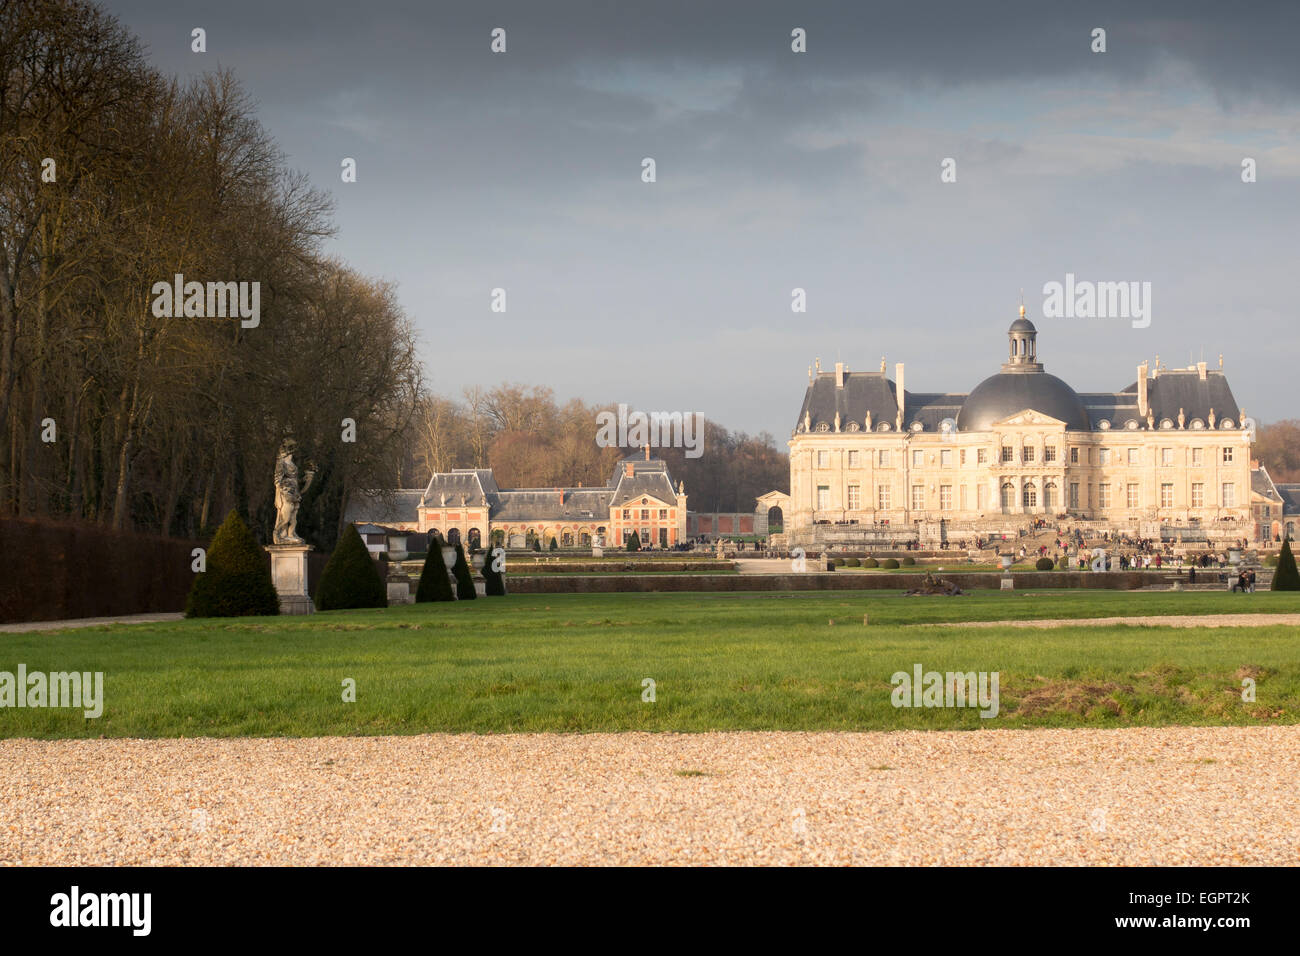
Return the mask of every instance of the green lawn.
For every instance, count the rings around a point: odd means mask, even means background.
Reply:
[[[695,731],[719,729],[825,730],[1291,723],[1300,711],[1300,630],[1287,626],[1224,629],[1123,627],[1042,629],[929,628],[913,626],[932,622],[1235,612],[1300,612],[1300,593],[982,592],[958,598],[906,598],[895,592],[546,595],[289,618],[224,619],[0,636],[0,671],[104,671],[106,704],[102,718],[90,721],[74,710],[0,709],[0,737],[184,736],[378,734],[442,731]],[[1001,713],[985,721],[972,709],[894,709],[889,676],[917,665],[927,670],[1000,672]],[[1257,701],[1241,701],[1242,677],[1257,681]],[[356,680],[357,702],[341,700],[343,679]],[[656,702],[642,702],[643,678],[656,681]]]

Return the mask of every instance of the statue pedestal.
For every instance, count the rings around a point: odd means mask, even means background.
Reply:
[[[313,549],[308,544],[277,544],[266,547],[271,556],[273,582],[278,595],[281,614],[314,614],[315,608],[308,592],[307,553]]]

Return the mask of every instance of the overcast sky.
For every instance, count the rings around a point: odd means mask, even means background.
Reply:
[[[336,197],[338,236],[327,248],[365,273],[394,280],[417,328],[433,389],[456,396],[464,384],[510,381],[550,385],[559,394],[653,410],[699,411],[729,427],[789,437],[814,358],[867,371],[905,361],[909,391],[968,391],[999,367],[1022,287],[1046,367],[1081,391],[1122,389],[1145,357],[1176,367],[1221,354],[1238,402],[1257,420],[1300,416],[1296,396],[1300,133],[1300,4],[1169,3],[1009,4],[942,3],[474,2],[112,0],[104,5],[142,38],[156,67],[183,76],[229,66],[260,105],[260,117],[295,166]],[[1140,330],[1124,319],[1044,318],[1042,286],[1071,272],[1081,280],[1151,282],[1151,326]],[[493,287],[507,289],[507,314],[488,311]],[[340,182],[341,158],[357,159],[358,182]],[[207,30],[207,54],[190,52],[192,28]],[[791,313],[792,288],[807,290],[807,314]],[[507,53],[489,51],[492,28],[506,29]],[[641,182],[642,158],[656,159],[657,183]],[[1242,158],[1256,159],[1258,182],[1242,183]],[[807,30],[807,53],[791,52],[793,28]],[[956,183],[940,182],[943,158],[956,159]],[[1106,53],[1091,52],[1093,28],[1106,29]]]

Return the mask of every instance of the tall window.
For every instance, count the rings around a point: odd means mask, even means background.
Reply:
[[[1235,507],[1235,484],[1232,482],[1226,482],[1222,484],[1222,497],[1221,499],[1223,507]]]
[[[1054,509],[1059,506],[1059,494],[1056,484],[1049,482],[1044,486],[1043,501],[1043,505],[1045,509]]]
[[[959,463],[962,467],[966,465],[967,457],[967,453],[965,449],[961,449],[959,452]]]
[[[1070,447],[1070,464],[1079,464],[1079,447]]]
[[[1191,463],[1193,467],[1199,467],[1203,466],[1203,448],[1192,448],[1192,459]]]
[[[825,450],[819,450],[817,453],[817,468],[824,468],[828,467],[829,461],[829,452]]]
[[[1001,461],[1004,463],[1010,463],[1014,461],[1014,448],[1011,446],[1005,445],[1001,447]]]
[[[1101,448],[1099,451],[1099,465],[1110,465],[1111,452],[1110,448]]]
[[[878,454],[878,466],[883,468],[891,466],[891,457],[890,450],[886,449],[881,449]]]
[[[1128,483],[1126,487],[1126,508],[1133,509],[1140,507],[1139,486],[1137,483]]]
[[[1071,482],[1069,485],[1069,502],[1068,507],[1072,510],[1077,510],[1080,506],[1080,494],[1079,496],[1080,487],[1078,482]]]
[[[1023,447],[1023,462],[1030,463],[1035,461],[1035,447],[1027,445]]]
[[[1160,506],[1163,508],[1170,508],[1174,507],[1174,487],[1172,483],[1162,483],[1160,487]]]
[[[891,487],[888,485],[879,485],[877,491],[877,506],[879,510],[889,510],[891,507]]]
[[[923,466],[923,452],[920,450],[913,450],[912,457],[912,467],[919,467]]]
[[[940,485],[940,509],[943,511],[952,511],[952,485]]]
[[[988,486],[982,482],[977,485],[977,509],[981,511],[988,509],[989,490]]]
[[[829,486],[825,485],[818,485],[816,492],[817,510],[826,510],[830,508],[829,497]]]
[[[1025,483],[1023,490],[1023,503],[1024,507],[1029,508],[1037,507],[1038,499],[1036,486],[1032,483]]]
[[[1135,466],[1139,464],[1139,448],[1128,448],[1127,453],[1128,465]]]
[[[1055,462],[1057,459],[1057,450],[1056,446],[1045,446],[1044,451],[1044,462]]]
[[[1161,449],[1161,465],[1165,467],[1174,465],[1174,449],[1166,447]]]
[[[911,489],[911,508],[914,510],[920,510],[924,509],[924,485],[913,485]]]
[[[988,461],[988,450],[985,448],[979,448],[977,451],[977,464],[986,464]]]
[[[1004,512],[1011,512],[1015,506],[1015,487],[1011,482],[1006,482],[1001,487],[1001,507]]]
[[[650,513],[648,509],[641,510],[640,517],[642,521],[649,521]]]
[[[1097,488],[1098,509],[1107,509],[1111,507],[1111,489],[1109,483],[1100,483]]]
[[[952,449],[944,449],[940,451],[940,466],[946,468],[952,466]]]
[[[1233,447],[1223,447],[1222,452],[1222,461],[1225,463],[1231,463],[1233,460]]]
[[[850,450],[848,453],[848,467],[852,469],[860,467],[860,453],[856,450]]]
[[[849,484],[847,488],[847,508],[850,510],[859,510],[861,506],[860,495],[860,485],[856,484]]]
[[[667,509],[660,509],[658,513],[659,520],[667,520],[668,516]]]
[[[1204,483],[1196,482],[1191,484],[1191,506],[1194,508],[1204,508]]]

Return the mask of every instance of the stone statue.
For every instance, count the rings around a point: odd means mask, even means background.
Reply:
[[[286,439],[282,444],[278,454],[274,475],[276,520],[273,536],[273,544],[304,544],[303,539],[296,534],[296,523],[302,495],[308,489],[314,478],[315,473],[314,466],[308,463],[303,482],[299,484],[299,473],[292,456],[297,444],[291,439]]]
[[[872,427],[872,414],[869,408],[866,413],[865,420],[865,426],[866,430],[870,431]]]
[[[1146,417],[1147,425],[1148,429],[1154,429],[1154,416],[1153,412],[1149,409],[1147,413],[1147,419]]]
[[[1208,418],[1208,425],[1212,430],[1215,426],[1216,419],[1215,412],[1212,406],[1209,411]]]
[[[1178,415],[1178,425],[1179,429],[1184,429],[1186,420],[1184,408],[1180,407]]]

